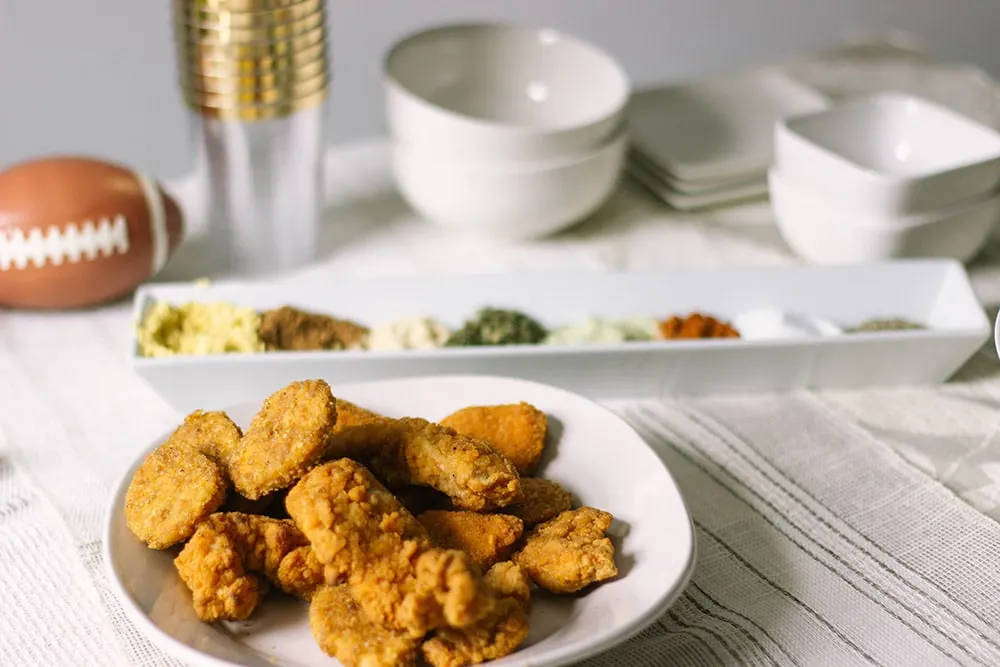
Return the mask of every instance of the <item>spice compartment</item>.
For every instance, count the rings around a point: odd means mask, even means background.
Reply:
[[[338,280],[336,284],[311,282],[149,284],[136,291],[134,306],[137,323],[154,303],[225,302],[262,311],[287,306],[367,323],[383,322],[415,315],[431,316],[457,329],[471,313],[486,306],[527,312],[547,327],[555,328],[590,317],[606,319],[661,317],[701,311],[727,322],[748,311],[770,309],[822,318],[847,330],[873,319],[901,319],[923,324],[923,329],[755,340],[732,338],[565,345],[517,345],[389,351],[355,350],[246,353],[142,358],[136,344],[130,352],[133,369],[177,409],[211,408],[258,397],[300,377],[321,377],[340,383],[412,376],[460,374],[485,374],[520,377],[562,387],[599,400],[674,394],[736,393],[910,385],[945,381],[990,337],[991,327],[960,263],[946,260],[912,260],[868,265],[683,269],[630,273],[549,273]]]

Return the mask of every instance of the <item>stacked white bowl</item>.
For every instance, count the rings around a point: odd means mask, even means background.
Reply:
[[[439,27],[405,37],[391,49],[384,64],[387,123],[393,144],[394,175],[401,195],[423,218],[453,231],[502,240],[520,240],[545,236],[572,225],[593,213],[611,195],[622,172],[627,143],[623,114],[631,90],[627,75],[613,58],[589,43],[553,30],[500,24],[470,24]]]
[[[982,249],[1000,217],[1000,133],[936,103],[901,93],[881,93],[858,97],[817,112],[785,119],[776,126],[774,163],[769,173],[769,193],[779,230],[792,250],[812,263],[835,264],[921,257],[939,257],[968,261]]]

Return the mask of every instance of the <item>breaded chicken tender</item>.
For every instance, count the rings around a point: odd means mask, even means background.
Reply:
[[[474,622],[491,610],[494,597],[483,581],[478,571],[465,554],[434,549],[424,528],[363,465],[350,459],[340,459],[318,466],[305,475],[288,493],[286,504],[289,513],[310,541],[317,559],[327,567],[327,576],[345,576],[352,596],[373,623],[407,632],[418,637],[440,625],[466,625]]]
[[[195,612],[201,620],[208,622],[223,620],[243,620],[249,617],[261,601],[267,582],[262,580],[276,581],[280,562],[293,550],[306,544],[305,537],[291,521],[238,513],[215,513],[200,522],[194,534],[173,562],[181,579],[191,590]]]
[[[468,554],[474,563],[485,570],[498,561],[506,558],[512,546],[520,539],[524,527],[522,521],[517,517],[499,514],[481,514],[474,512],[460,511],[431,510],[420,514],[417,518],[437,545],[446,549],[458,549]]]
[[[523,549],[514,555],[513,561],[526,571],[535,584],[552,593],[573,593],[593,583],[609,579],[617,575],[618,571],[614,559],[614,545],[605,535],[613,520],[611,513],[590,507],[584,507],[564,512],[548,522],[536,526],[527,537]]]
[[[527,637],[529,630],[527,614],[530,602],[530,585],[527,577],[520,567],[508,561],[495,564],[485,576],[486,583],[500,597],[494,611],[470,627],[461,629],[447,628],[439,630],[434,636],[423,643],[422,653],[426,662],[436,667],[457,667],[476,664],[508,655],[516,650]]]
[[[149,454],[133,475],[126,493],[124,508],[126,523],[132,533],[148,546],[155,549],[165,549],[184,541],[193,534],[198,523],[221,507],[225,500],[228,483],[222,467],[212,458],[171,437],[167,442]]]
[[[293,484],[326,454],[328,444],[337,420],[335,401],[328,383],[322,380],[307,380],[292,383],[270,395],[265,401],[244,435],[239,450],[230,462],[229,472],[237,492],[251,500],[255,500]]]
[[[310,604],[309,621],[312,633],[323,652],[337,659],[345,667],[405,667],[416,664],[417,652],[420,640],[409,636],[405,633],[385,628],[371,622],[351,596],[347,586],[324,586],[315,593]]]
[[[356,408],[352,411],[341,401],[341,406],[355,423],[336,429],[330,445],[329,458],[346,457],[362,461],[392,487],[410,485],[427,486],[446,494],[457,508],[479,511],[508,506],[520,497],[519,476],[513,464],[486,444],[424,419],[410,417],[398,419],[385,418]]]
[[[574,500],[572,494],[553,481],[540,478],[523,477],[521,481],[522,496],[519,501],[501,510],[504,514],[510,514],[518,517],[528,526],[547,521],[572,508]]]
[[[332,570],[319,561],[310,545],[305,545],[297,548],[288,553],[281,561],[278,567],[275,582],[282,591],[308,601],[311,600],[316,591],[325,586],[343,583],[344,577],[337,576]]]
[[[521,475],[529,475],[537,468],[544,449],[547,435],[547,417],[544,412],[525,402],[510,404],[465,407],[440,420],[441,425],[454,429],[458,433],[483,441],[510,460]]]

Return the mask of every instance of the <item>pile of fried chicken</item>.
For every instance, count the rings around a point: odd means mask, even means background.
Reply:
[[[464,407],[437,423],[416,417],[388,418],[336,397],[323,379],[293,382],[269,396],[244,433],[224,412],[194,411],[137,469],[126,492],[125,515],[129,529],[151,549],[180,548],[173,563],[191,594],[195,613],[205,622],[248,619],[273,587],[309,602],[309,625],[321,649],[347,666],[416,665],[420,659],[436,667],[478,664],[513,653],[526,639],[532,590],[536,587],[555,594],[573,593],[617,575],[614,547],[606,534],[613,517],[593,507],[573,508],[573,496],[554,482],[533,476],[541,461],[548,430],[546,414],[528,403]]]

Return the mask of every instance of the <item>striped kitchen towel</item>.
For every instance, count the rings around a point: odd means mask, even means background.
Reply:
[[[887,446],[830,411],[815,397],[799,395],[642,402],[616,408],[661,455],[680,485],[694,521],[698,552],[696,571],[686,593],[660,620],[629,642],[584,663],[590,667],[617,665],[683,666],[732,665],[878,665],[1000,665],[1000,526],[903,461]]]

